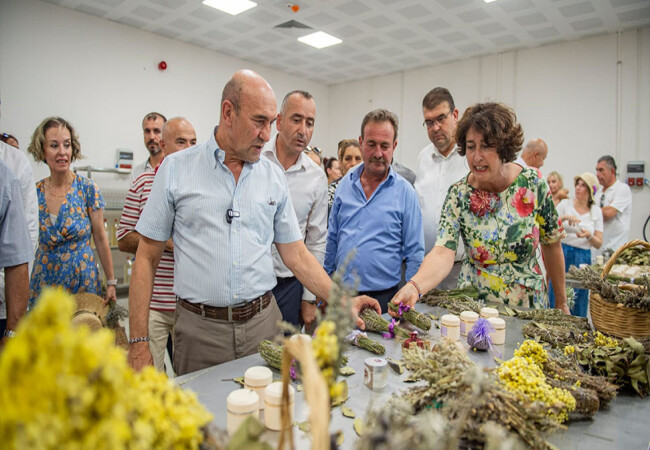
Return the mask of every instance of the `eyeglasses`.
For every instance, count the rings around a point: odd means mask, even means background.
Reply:
[[[430,119],[424,120],[423,125],[426,129],[432,128],[436,125],[441,126],[447,118],[451,113],[451,109],[448,113],[444,114],[441,115],[433,119]]]
[[[604,195],[601,195],[600,200],[600,207],[603,208],[605,203],[605,199]]]
[[[321,155],[322,151],[320,148],[314,146],[314,147],[307,146],[304,151],[304,152],[308,153],[313,152],[319,155]]]

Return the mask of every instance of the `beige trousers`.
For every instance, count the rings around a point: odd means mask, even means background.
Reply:
[[[258,345],[263,339],[273,339],[279,331],[277,324],[282,320],[282,315],[273,296],[271,302],[262,312],[243,322],[229,322],[225,320],[211,319],[189,311],[179,304],[177,305],[174,332],[175,337],[174,342],[173,369],[178,376],[196,371],[256,353]]]
[[[158,371],[164,372],[164,358],[169,334],[174,335],[173,331],[174,327],[175,311],[159,311],[150,309],[148,328],[150,341],[149,346],[152,356],[154,365]]]

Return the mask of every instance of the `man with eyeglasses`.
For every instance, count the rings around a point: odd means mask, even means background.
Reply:
[[[606,155],[598,159],[596,173],[598,180],[602,187],[597,193],[595,197],[596,204],[602,208],[603,220],[603,242],[600,249],[592,249],[592,259],[607,249],[616,250],[627,241],[630,227],[632,204],[632,199],[630,187],[616,178],[616,164],[613,157]]]
[[[265,145],[262,155],[281,169],[285,176],[304,243],[309,251],[322,266],[325,253],[328,205],[327,198],[327,179],[325,173],[311,155],[316,155],[319,162],[320,150],[316,147],[308,147],[314,130],[316,109],[314,98],[308,92],[297,90],[286,94],[276,121],[277,136]],[[285,321],[297,326],[302,322],[308,330],[315,319],[317,306],[316,296],[305,288],[301,284],[283,262],[274,245],[272,249],[274,270],[277,280],[273,293]]]
[[[448,89],[441,87],[436,87],[426,94],[422,103],[424,120],[423,125],[426,130],[431,143],[422,150],[419,155],[414,187],[417,193],[422,211],[424,231],[425,254],[429,252],[435,245],[443,204],[450,186],[468,173],[468,168],[464,157],[459,156],[455,141],[455,136],[459,112]],[[465,252],[461,242],[456,253],[454,265],[447,278],[439,284],[439,289],[452,289],[456,287]]]

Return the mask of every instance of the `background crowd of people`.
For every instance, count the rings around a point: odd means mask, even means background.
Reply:
[[[307,91],[289,91],[278,108],[273,88],[258,74],[244,69],[233,76],[222,92],[219,124],[208,141],[197,145],[195,130],[187,119],[150,112],[143,117],[142,129],[149,158],[134,167],[117,234],[119,249],[136,255],[129,297],[130,315],[129,362],[136,368],[152,363],[162,370],[165,349],[173,339],[173,366],[178,375],[254,353],[260,340],[275,336],[279,318],[298,326],[313,327],[317,309],[326,307],[333,273],[341,269],[343,279],[361,294],[349,302],[354,315],[367,306],[386,313],[388,302],[414,304],[428,289],[476,286],[482,300],[533,308],[556,307],[569,314],[564,275],[570,265],[589,264],[605,248],[615,248],[627,240],[632,206],[630,188],[616,179],[616,163],[609,155],[598,159],[594,174],[586,172],[574,177],[574,195],[571,199],[560,174],[553,171],[545,181],[539,170],[550,150],[541,138],[524,143],[524,131],[511,107],[498,103],[477,103],[460,114],[448,89],[435,87],[422,98],[423,125],[431,143],[421,150],[415,172],[395,162],[399,123],[397,115],[385,109],[370,110],[361,121],[359,137],[340,140],[335,158],[324,158],[320,148],[309,145],[316,122],[316,101]],[[72,163],[81,156],[81,144],[73,125],[59,117],[48,117],[36,128],[27,149],[36,162],[46,164],[51,174],[35,184],[15,137],[3,133],[0,159],[14,174],[2,177],[2,259],[7,285],[6,317],[2,321],[3,335],[10,337],[29,303],[33,306],[44,286],[59,285],[70,291],[102,294],[106,302],[115,301],[116,280],[103,219],[104,200],[96,183],[72,172]],[[588,295],[579,291],[572,314],[587,315]],[[105,274],[106,288],[102,292],[95,250]]]

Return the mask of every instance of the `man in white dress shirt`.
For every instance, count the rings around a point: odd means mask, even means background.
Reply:
[[[606,155],[598,159],[596,170],[597,178],[602,187],[595,196],[596,205],[601,206],[603,218],[603,243],[598,250],[592,250],[592,259],[607,249],[617,250],[622,245],[627,242],[630,228],[632,205],[632,199],[630,187],[616,178],[616,164],[613,157]]]
[[[308,92],[296,90],[286,94],[275,124],[279,134],[265,145],[262,155],[282,169],[286,178],[292,201],[303,239],[308,250],[322,265],[324,258],[327,233],[327,178],[324,171],[303,151],[309,145],[314,130],[316,109],[313,97]],[[283,262],[274,244],[272,248],[274,267],[277,283],[273,291],[284,320],[295,325],[302,323],[308,328],[316,317],[316,296],[305,288],[301,284]]]
[[[414,186],[418,195],[422,212],[425,244],[425,255],[433,248],[435,243],[442,209],[449,187],[462,178],[468,173],[468,167],[464,157],[459,155],[455,142],[455,135],[459,111],[455,107],[453,98],[448,90],[442,87],[436,87],[427,93],[423,100],[424,125],[431,143],[422,150],[418,157],[418,164]],[[460,244],[455,259],[454,266],[446,279],[442,281],[438,287],[442,289],[452,289],[456,287],[465,248]]]

